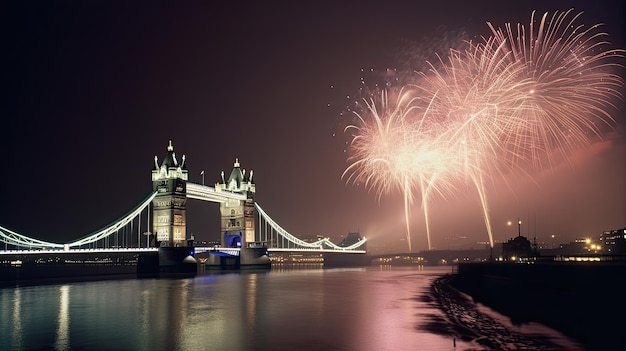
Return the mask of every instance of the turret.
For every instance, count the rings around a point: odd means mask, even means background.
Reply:
[[[241,169],[240,163],[238,158],[236,158],[231,172],[228,180],[224,180],[224,173],[222,170],[221,177],[222,183],[216,183],[215,186],[216,190],[226,190],[232,192],[238,193],[245,194],[249,192],[253,194],[255,191],[255,186],[252,180],[253,172],[254,171],[250,171],[249,175],[246,175],[245,169]]]
[[[162,162],[159,166],[157,155],[154,159],[155,167],[152,171],[153,190],[158,192],[153,201],[153,208],[152,225],[153,231],[156,235],[156,239],[160,246],[170,247],[181,246],[186,246],[186,183],[188,179],[188,171],[185,164],[185,155],[182,156],[182,162],[179,163],[174,152],[174,148],[170,139],[167,149],[167,153]]]

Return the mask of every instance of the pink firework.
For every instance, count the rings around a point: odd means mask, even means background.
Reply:
[[[477,44],[469,43],[464,51],[451,50],[447,61],[441,60],[440,70],[431,65],[430,72],[421,74],[419,87],[432,96],[439,96],[434,100],[431,113],[445,116],[445,139],[449,141],[448,147],[454,150],[462,159],[456,171],[476,187],[479,194],[491,247],[493,242],[485,184],[486,179],[498,175],[502,177],[513,171],[529,174],[525,166],[548,167],[551,155],[556,153],[565,159],[576,147],[589,145],[592,137],[601,137],[603,126],[613,126],[615,122],[609,111],[614,108],[613,101],[621,96],[622,78],[613,72],[619,67],[615,60],[623,58],[623,50],[607,49],[608,43],[601,39],[607,35],[597,31],[598,25],[586,29],[574,23],[578,16],[568,21],[569,12],[553,15],[551,22],[546,22],[547,14],[543,16],[537,31],[532,23],[527,37],[523,26],[519,25],[516,37],[509,25],[506,32],[492,28],[494,35]]]
[[[574,14],[571,10],[564,12],[555,12],[551,17],[546,12],[537,23],[533,11],[528,29],[519,23],[515,29],[508,23],[502,28],[496,28],[489,23],[495,41],[506,49],[506,60],[523,64],[524,69],[517,74],[518,85],[516,95],[522,103],[510,118],[507,127],[509,131],[506,135],[505,146],[518,161],[539,168],[549,168],[553,162],[551,154],[556,154],[561,159],[567,160],[572,151],[581,146],[588,146],[593,138],[601,138],[604,131],[615,126],[616,122],[610,112],[616,110],[614,102],[620,99],[624,80],[616,73],[623,67],[619,63],[624,56],[624,50],[610,48],[610,44],[606,39],[608,34],[601,31],[601,25],[586,26],[577,22],[583,13]]]
[[[502,138],[507,132],[507,124],[502,122],[507,120],[521,104],[514,93],[518,87],[517,74],[522,68],[520,64],[511,63],[501,45],[492,40],[488,40],[481,44],[467,43],[466,50],[451,50],[446,60],[441,59],[438,66],[432,65],[429,71],[421,74],[418,88],[425,92],[425,96],[431,96],[431,114],[437,116],[438,123],[442,125],[440,139],[447,142],[442,146],[453,153],[456,157],[449,170],[459,182],[470,182],[478,192],[490,243],[493,248],[493,237],[489,217],[489,210],[486,192],[486,180],[496,174],[510,171],[510,164],[503,162],[502,156],[508,151],[503,148]]]
[[[428,201],[433,194],[445,195],[459,183],[470,183],[478,192],[491,247],[494,243],[489,217],[486,184],[492,178],[505,179],[510,172],[530,174],[531,169],[552,167],[555,155],[564,160],[580,146],[586,146],[616,124],[610,112],[615,109],[614,101],[620,98],[624,80],[616,73],[625,50],[610,48],[599,25],[587,27],[575,23],[581,14],[571,17],[572,10],[549,17],[545,13],[536,28],[533,12],[528,32],[520,23],[515,32],[508,23],[503,30],[489,24],[493,35],[477,43],[468,42],[464,49],[450,50],[449,55],[416,77],[416,82],[403,90],[392,107],[384,93],[380,112],[372,99],[366,103],[367,118],[357,114],[361,126],[350,126],[356,131],[350,148],[350,165],[343,174],[353,181],[365,183],[366,187],[377,190],[379,197],[395,188],[399,188],[404,193],[408,243],[410,251],[409,208],[415,193],[419,192],[425,218],[429,249],[431,248],[428,215]]]
[[[346,128],[355,131],[349,150],[351,155],[349,159],[350,164],[344,172],[343,176],[356,183],[363,182],[366,188],[376,191],[379,197],[396,189],[401,190],[404,200],[406,235],[410,252],[412,248],[409,221],[410,207],[414,200],[414,192],[419,191],[426,220],[428,245],[430,250],[431,245],[428,224],[427,200],[432,192],[443,193],[450,190],[445,188],[450,184],[444,181],[452,155],[441,144],[440,133],[435,128],[440,126],[429,122],[426,117],[428,112],[420,110],[412,90],[402,90],[394,102],[390,105],[386,91],[382,92],[381,101],[378,108],[373,100],[365,101],[365,111],[361,114],[355,113],[360,123]]]

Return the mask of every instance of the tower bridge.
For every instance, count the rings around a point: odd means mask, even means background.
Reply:
[[[232,266],[268,266],[270,253],[288,251],[318,253],[328,256],[365,254],[365,238],[360,238],[350,245],[332,243],[327,237],[314,242],[305,241],[290,233],[269,216],[255,200],[256,187],[253,178],[253,170],[246,174],[237,158],[227,179],[222,171],[220,181],[211,186],[190,182],[184,154],[179,161],[170,140],[163,162],[155,155],[151,177],[153,191],[135,207],[120,218],[104,228],[75,240],[64,243],[46,241],[0,226],[0,242],[5,246],[0,248],[0,258],[18,255],[29,255],[63,253],[64,257],[73,253],[87,253],[98,254],[115,252],[134,253],[136,257],[147,252],[157,252],[160,267],[175,270],[183,266],[191,267],[197,259],[206,265],[219,267]],[[187,223],[186,208],[188,199],[220,203],[220,245],[213,247],[199,247],[194,245],[193,239],[186,232]]]

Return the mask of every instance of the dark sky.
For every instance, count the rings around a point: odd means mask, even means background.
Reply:
[[[185,153],[192,181],[201,182],[200,172],[204,169],[206,184],[218,181],[222,170],[229,173],[237,156],[245,170],[254,169],[258,203],[283,227],[301,238],[321,234],[336,239],[354,230],[371,239],[370,250],[406,249],[401,195],[392,193],[378,201],[375,195],[340,178],[346,164],[344,127],[352,118],[341,113],[358,92],[363,71],[373,74],[400,66],[403,52],[432,54],[449,37],[489,35],[486,23],[529,22],[531,11],[584,10],[584,23],[603,23],[615,46],[624,48],[624,5],[617,1],[473,1],[431,1],[394,1],[220,2],[166,1],[14,1],[2,7],[2,144],[4,169],[0,176],[3,189],[0,225],[43,240],[68,241],[96,230],[126,213],[151,192],[150,172],[155,154],[162,160],[171,139],[178,157]],[[615,132],[606,135],[606,141],[574,156],[572,166],[559,167],[530,179],[508,180],[514,190],[495,184],[489,188],[495,239],[506,240],[517,232],[504,224],[521,216],[525,232],[544,238],[555,233],[566,241],[626,226],[626,154],[624,105],[613,115],[620,123]],[[477,194],[470,189],[450,199],[433,202],[431,227],[434,245],[440,249],[487,239]],[[187,229],[201,239],[217,238],[219,230],[215,205],[190,203]],[[421,211],[413,208],[413,247],[426,248]],[[467,240],[451,239],[467,235]]]

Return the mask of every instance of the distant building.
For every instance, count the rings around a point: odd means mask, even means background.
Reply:
[[[591,253],[597,253],[601,248],[601,246],[594,243],[593,240],[586,238],[588,239],[578,239],[568,244],[561,244],[559,247],[560,250],[559,255],[583,255]]]
[[[355,244],[359,242],[363,239],[360,234],[361,233],[352,232],[354,233],[349,233],[338,245],[338,246],[343,247],[348,247]]]
[[[625,228],[616,230],[606,231],[602,234],[600,239],[603,244],[603,253],[609,255],[626,254],[626,226]]]
[[[506,242],[502,243],[502,257],[501,255],[503,261],[516,261],[521,258],[525,258],[532,257],[536,256],[536,251],[530,241],[524,236],[518,235],[517,237],[513,238]]]
[[[542,249],[540,253],[544,257],[552,257],[559,258],[559,260],[570,257],[570,260],[576,257],[599,257],[602,255],[611,254],[610,252],[606,252],[603,245],[601,243],[597,243],[591,238],[581,238],[569,243],[560,244],[558,247],[550,249]]]

